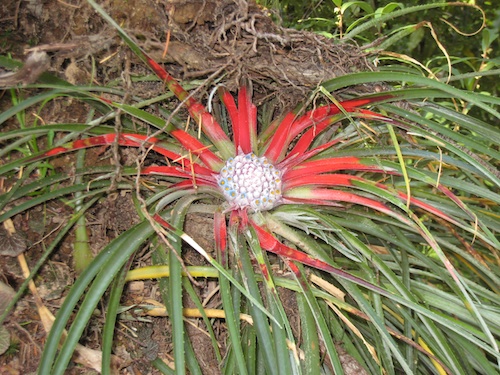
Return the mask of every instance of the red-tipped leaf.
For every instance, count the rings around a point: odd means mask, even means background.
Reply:
[[[178,129],[171,132],[171,135],[176,138],[183,147],[187,150],[201,159],[204,164],[215,172],[218,172],[222,167],[224,163],[220,158],[216,155],[205,145],[197,139],[192,136],[184,131],[179,129]]]
[[[227,250],[227,232],[226,219],[225,214],[218,210],[214,214],[214,231],[215,243],[216,249],[220,252],[221,256],[222,265],[225,267],[226,258],[225,253]]]
[[[256,150],[256,141],[257,125],[256,121],[257,111],[256,106],[252,103],[251,92],[247,85],[243,84],[239,90],[238,99],[239,129],[239,141],[242,151],[246,154]]]
[[[232,153],[232,143],[221,127],[211,114],[207,112],[202,104],[197,101],[164,69],[143,51],[142,52],[148,65],[162,81],[164,81],[169,89],[179,100],[184,101],[190,114],[194,119],[197,124],[201,124],[204,133],[225,157],[230,157]]]
[[[235,147],[235,155],[240,147],[240,140],[239,142],[240,137],[239,133],[240,129],[238,109],[235,102],[234,98],[228,90],[220,86],[219,91],[219,95],[221,99],[225,106],[230,118],[232,126],[234,143]]]
[[[404,223],[412,225],[411,220],[407,217],[400,214],[392,210],[386,205],[376,200],[361,196],[357,194],[340,190],[310,187],[302,187],[286,190],[283,195],[283,201],[286,203],[293,203],[310,204],[330,206],[338,206],[339,202],[356,204],[370,208],[395,218]]]
[[[175,166],[152,166],[146,167],[141,170],[141,174],[146,175],[156,175],[176,177],[185,178],[192,178],[193,171],[196,179],[202,181],[206,184],[210,184],[212,186],[218,186],[213,176],[213,172],[205,168],[198,165],[192,164],[192,169],[188,167],[184,166],[183,168]]]
[[[283,176],[283,181],[286,182],[299,178],[305,181],[306,176],[317,175],[323,173],[329,173],[340,170],[355,171],[363,171],[386,172],[387,171],[378,166],[362,164],[362,159],[355,157],[345,156],[347,157],[338,157],[328,158],[304,162],[287,171]]]
[[[376,291],[383,295],[390,295],[387,291],[364,280],[350,274],[344,271],[318,259],[313,258],[306,253],[289,247],[278,241],[274,236],[252,221],[250,222],[257,234],[261,247],[267,251],[271,252],[284,257],[290,260],[296,261],[314,268],[325,271],[342,278]],[[290,269],[295,272],[299,270],[293,265]]]
[[[122,146],[138,147],[142,146],[146,147],[150,147],[155,151],[173,160],[180,158],[181,156],[161,146],[161,141],[156,138],[138,134],[121,134],[118,136],[115,134],[104,134],[106,135],[97,136],[74,141],[52,149],[48,151],[39,157],[40,158],[56,155],[67,152],[80,149],[113,144],[114,142],[118,142]]]
[[[283,157],[286,150],[285,147],[288,139],[291,126],[294,120],[296,115],[294,112],[289,112],[283,119],[278,127],[269,144],[264,154],[267,158],[272,164],[276,164]]]

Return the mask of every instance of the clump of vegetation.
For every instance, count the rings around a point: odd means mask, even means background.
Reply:
[[[385,373],[496,374],[500,360],[498,229],[500,132],[490,123],[500,120],[499,99],[477,87],[499,65],[488,59],[496,30],[483,31],[483,57],[464,64],[475,71],[461,72],[464,60],[450,55],[436,37],[444,62],[436,69],[405,54],[386,51],[428,24],[407,25],[388,30],[385,23],[444,5],[439,3],[395,11],[394,4],[374,10],[364,3],[338,4],[337,33],[329,35],[348,51],[366,51],[356,72],[331,77],[306,96],[297,97],[307,84],[294,82],[294,101],[281,92],[276,102],[269,101],[267,90],[287,79],[284,67],[281,78],[266,86],[264,75],[257,76],[252,89],[252,70],[227,72],[225,84],[216,68],[210,82],[188,84],[196,89],[189,93],[144,48],[94,1],[87,1],[116,30],[127,47],[154,73],[170,92],[145,101],[121,89],[99,86],[75,86],[61,81],[32,85],[41,91],[23,99],[19,90],[9,89],[14,104],[0,115],[0,124],[15,119],[22,126],[0,133],[4,146],[0,175],[6,180],[0,197],[1,221],[6,223],[21,214],[60,199],[74,214],[55,232],[45,252],[27,278],[3,315],[4,319],[34,275],[70,233],[74,233],[77,276],[54,319],[32,283],[31,288],[48,334],[38,372],[64,374],[76,350],[74,360],[108,374],[131,363],[115,349],[121,345],[116,323],[145,321],[161,314],[171,345],[168,354],[145,350],[146,362],[163,373],[201,373],[215,369],[223,373]],[[133,211],[131,223],[93,257],[85,217],[110,194],[133,196],[128,209],[120,212],[116,218]],[[60,97],[85,103],[90,107],[86,123],[27,124],[25,110],[39,107]],[[236,23],[216,29],[220,38],[246,30],[259,43],[270,37],[270,45],[288,42],[254,28],[265,13],[241,5],[228,14]],[[144,295],[132,298],[125,288],[128,281],[157,279],[162,303]],[[99,352],[81,345],[99,303],[105,304],[105,316],[99,328]],[[86,152],[109,146],[113,164],[86,165]],[[58,173],[52,164],[59,158],[77,153],[74,171]],[[187,319],[194,319],[207,336],[208,348],[201,349]],[[199,226],[188,235],[188,227],[195,216],[210,224],[204,236]],[[377,26],[386,39],[374,42],[366,32]],[[203,295],[207,278],[217,283],[209,298]],[[345,37],[359,37],[366,47],[351,46]],[[229,91],[237,80],[242,83],[236,98]],[[201,351],[212,354],[212,365],[201,359]],[[291,111],[276,112],[293,102],[300,104]],[[15,229],[10,228],[4,239],[12,242]],[[258,109],[252,102],[252,90],[262,105]],[[369,60],[377,58],[381,66],[370,68]],[[188,265],[193,253],[199,265]],[[122,166],[125,150],[132,155]],[[347,11],[353,18],[345,28]],[[206,89],[206,99],[195,99]],[[317,17],[306,22],[319,25]]]

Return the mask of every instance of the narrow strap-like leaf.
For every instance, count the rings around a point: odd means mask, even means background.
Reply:
[[[115,20],[106,13],[102,7],[92,0],[88,0],[89,4],[97,10],[100,15],[116,29],[120,36],[132,51],[144,62],[150,67],[153,71],[167,86],[170,91],[176,95],[179,100],[185,102],[191,116],[195,119],[196,123],[202,125],[202,130],[217,148],[225,159],[229,157],[233,154],[233,145],[229,138],[212,115],[205,110],[204,106],[197,101],[161,66],[149,56],[142,49],[118,24]]]
[[[295,119],[296,115],[294,112],[289,112],[284,118],[279,125],[268,146],[264,154],[272,164],[276,164],[283,157],[285,150],[286,152],[285,146],[287,142],[292,124]]]
[[[250,118],[251,114],[251,107],[252,105],[246,85],[239,88],[238,99],[238,125],[239,145],[243,153],[247,154],[252,152],[251,137],[251,122]]]
[[[218,91],[219,95],[225,106],[231,120],[231,122],[233,133],[234,144],[235,148],[234,153],[235,155],[240,147],[240,129],[238,109],[235,102],[234,98],[228,90],[223,87],[219,87]]]
[[[310,187],[300,187],[285,191],[283,195],[284,201],[291,203],[301,203],[322,205],[331,206],[338,206],[340,202],[357,204],[368,207],[385,214],[398,219],[405,224],[412,225],[410,219],[394,211],[384,204],[376,200],[361,196],[357,194],[340,190]]]
[[[307,182],[306,176],[316,175],[323,173],[329,173],[340,170],[355,171],[365,171],[390,172],[389,168],[385,169],[375,165],[363,164],[363,159],[355,157],[346,156],[344,157],[340,157],[326,158],[318,160],[308,161],[301,163],[294,168],[286,172],[283,176],[284,183],[291,182],[292,180],[299,179],[304,182]]]
[[[187,149],[191,153],[198,156],[202,160],[204,164],[215,172],[219,171],[222,167],[224,163],[220,158],[211,151],[208,147],[192,136],[183,130],[178,129],[171,132],[171,135],[177,139],[181,145]]]

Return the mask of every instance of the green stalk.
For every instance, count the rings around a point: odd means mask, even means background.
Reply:
[[[296,295],[302,331],[302,343],[301,348],[304,352],[304,360],[302,368],[305,375],[313,375],[320,374],[320,365],[321,361],[319,349],[320,345],[317,327],[312,310],[307,303],[307,301],[303,294],[297,293]]]
[[[188,359],[187,364],[190,368],[190,373],[196,373],[201,372],[199,365],[195,359],[192,349],[185,336],[183,316],[183,307],[182,266],[179,259],[181,257],[182,243],[182,239],[174,235],[175,241],[170,241],[168,256],[168,263],[170,267],[170,276],[168,280],[168,297],[167,304],[173,331],[172,334],[173,338],[174,350],[175,371],[177,375],[182,375],[186,373],[186,359]],[[185,217],[189,208],[194,201],[201,197],[198,195],[188,195],[179,199],[172,212],[171,225],[177,228],[183,228]]]
[[[77,275],[81,274],[93,260],[93,256],[91,248],[90,248],[85,216],[81,214],[75,227],[75,235],[74,250],[73,254],[75,266],[75,271]],[[84,169],[86,149],[82,149],[77,152],[76,159],[76,169]],[[82,191],[77,191],[74,195],[76,199],[75,204],[75,213],[77,213],[81,210],[83,202],[82,195]],[[75,184],[83,184],[83,176],[78,174],[75,178]]]
[[[134,269],[128,272],[127,277],[127,281],[146,279],[155,279],[170,276],[170,269],[168,265],[154,265]],[[215,268],[206,266],[187,266],[186,269],[190,276],[194,277],[207,278],[217,278],[219,275],[218,271]],[[188,276],[183,269],[182,276]]]
[[[326,352],[329,357],[336,375],[343,375],[344,373],[337,351],[333,342],[333,338],[330,333],[326,320],[313,293],[310,283],[304,276],[304,267],[298,263],[287,262],[295,278],[301,289],[303,298],[312,312],[316,325],[317,329],[320,333],[326,348]]]
[[[231,283],[226,277],[219,277],[219,282],[222,304],[226,318],[226,323],[229,335],[228,343],[231,343],[231,357],[234,358],[236,368],[238,369],[237,374],[246,375],[248,374],[242,345],[241,328],[239,317],[240,310],[235,308],[234,303],[233,305],[234,300],[231,293]],[[219,253],[219,263],[224,263],[221,258]]]
[[[133,256],[131,256],[126,264],[122,268],[116,278],[114,279],[108,303],[106,314],[106,320],[103,328],[102,349],[102,367],[101,365],[102,375],[111,375],[111,355],[115,329],[115,326],[118,314],[118,309],[120,305],[120,301],[126,281],[126,276],[133,260]]]
[[[405,182],[406,190],[407,200],[406,204],[408,209],[410,207],[411,199],[410,181],[407,172],[405,163],[397,137],[393,127],[391,124],[386,124],[397,155],[402,174]]]
[[[151,364],[163,374],[166,375],[174,375],[175,373],[167,364],[158,357],[152,361]]]
[[[95,307],[122,266],[143,242],[154,232],[149,222],[145,221],[132,228],[113,241],[102,251],[79,277],[74,284],[57,314],[52,328],[48,336],[37,373],[42,374],[63,375],[65,371],[80,337],[94,311]],[[62,337],[66,325],[73,314],[74,309],[84,294],[85,297],[63,344],[56,362],[54,360],[58,349],[58,345]],[[92,282],[92,287],[88,288]]]
[[[343,40],[349,40],[361,33],[370,29],[370,28],[379,26],[386,22],[394,19],[401,16],[409,14],[423,11],[429,9],[442,8],[452,6],[468,6],[462,3],[456,2],[452,3],[444,2],[442,3],[426,4],[422,5],[414,6],[391,12],[373,19],[358,26],[353,28],[354,23],[349,29],[348,27],[347,32],[344,36]],[[356,21],[355,24],[361,23],[365,18],[374,16],[371,14]]]
[[[287,344],[287,338],[290,344],[295,345],[295,341],[290,324],[283,306],[280,300],[272,274],[270,265],[261,248],[257,235],[251,226],[245,233],[247,242],[259,265],[266,290],[266,294],[270,312],[276,317],[277,322],[271,321],[272,333],[274,340],[276,352],[276,357],[278,364],[280,373],[292,373],[292,368],[290,359],[292,356]],[[295,371],[298,370],[299,364],[295,363],[296,367]]]
[[[249,309],[252,316],[257,334],[259,351],[262,355],[264,360],[267,374],[278,374],[278,369],[277,354],[275,348],[275,341],[271,332],[268,319],[261,309],[253,304],[249,304]],[[230,228],[230,237],[232,241],[246,288],[251,296],[263,306],[263,303],[258,284],[255,277],[253,266],[250,260],[248,248],[244,237],[238,234],[238,228]],[[275,322],[278,323],[275,316]]]

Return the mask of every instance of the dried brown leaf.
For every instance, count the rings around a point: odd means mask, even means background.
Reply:
[[[10,233],[2,227],[0,227],[0,255],[4,255],[13,257],[17,256],[25,251],[27,247],[25,238],[17,233]]]

